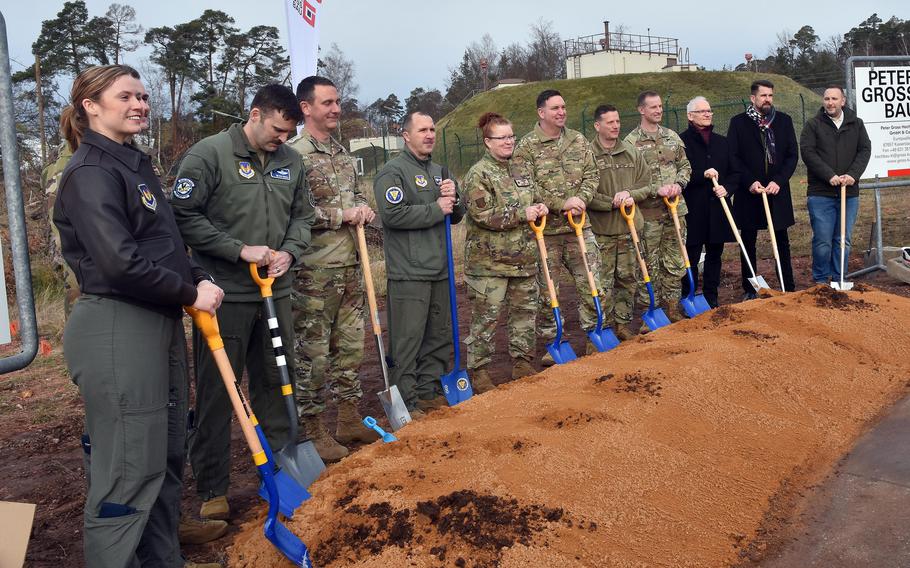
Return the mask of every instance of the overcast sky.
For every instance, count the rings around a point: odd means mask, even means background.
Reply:
[[[592,0],[499,0],[423,1],[413,0],[323,0],[318,12],[321,19],[320,43],[326,50],[332,42],[338,43],[348,58],[354,61],[360,103],[367,103],[393,92],[403,100],[413,87],[438,88],[444,92],[450,69],[458,64],[466,46],[489,32],[500,49],[513,42],[525,43],[529,26],[541,18],[552,21],[557,32],[565,39],[603,33],[603,20],[610,20],[612,29],[623,23],[628,32],[678,38],[682,48],[689,48],[690,60],[711,70],[740,63],[747,51],[764,58],[779,31],[788,30],[791,34],[804,25],[811,25],[823,41],[833,34],[842,34],[876,12],[884,21],[894,15],[906,20],[910,15],[905,1],[845,2],[819,4],[789,0],[771,0],[734,3],[727,0],[668,2],[608,2]],[[283,0],[190,0],[117,0],[136,9],[138,22],[146,28],[182,23],[199,16],[206,8],[219,9],[231,15],[243,30],[261,24],[277,26],[287,44]],[[1,11],[6,21],[12,59],[27,65],[33,60],[30,46],[40,32],[42,20],[53,18],[63,5],[63,0],[4,0]],[[87,0],[90,17],[104,14],[112,0]],[[126,62],[136,64],[148,56],[148,49],[126,55]],[[13,72],[23,68],[13,61]]]

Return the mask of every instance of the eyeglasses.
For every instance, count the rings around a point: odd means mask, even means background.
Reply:
[[[516,137],[515,135],[504,135],[506,136],[489,137],[485,137],[488,139],[500,141],[511,140],[515,141]]]
[[[694,111],[690,112],[694,114],[707,115],[713,115],[715,111],[711,110],[698,110]]]

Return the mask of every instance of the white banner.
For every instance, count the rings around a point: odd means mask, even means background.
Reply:
[[[296,92],[296,88],[301,80],[316,73],[318,53],[319,35],[319,22],[318,9],[321,8],[322,0],[284,0],[288,30],[292,85],[291,89]]]
[[[857,67],[855,71],[856,97],[856,113],[864,122],[872,144],[872,156],[863,176],[864,178],[881,177],[894,177],[910,175],[910,67]]]

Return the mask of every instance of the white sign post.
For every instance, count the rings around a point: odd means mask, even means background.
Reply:
[[[855,67],[856,113],[864,122],[872,144],[872,156],[864,174],[864,178],[910,176],[910,67]]]

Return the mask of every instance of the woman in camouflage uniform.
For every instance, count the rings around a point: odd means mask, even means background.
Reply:
[[[481,393],[494,388],[487,366],[491,363],[494,346],[493,338],[502,305],[508,305],[509,351],[513,364],[512,379],[535,373],[530,363],[534,355],[535,339],[535,320],[538,309],[537,254],[535,243],[526,224],[548,214],[547,206],[533,202],[534,187],[530,176],[511,161],[515,140],[511,123],[497,113],[484,113],[478,122],[487,151],[483,158],[470,169],[464,181],[468,220],[465,247],[465,268],[468,297],[472,308],[470,335],[465,341],[467,348],[467,364],[475,392]]]

